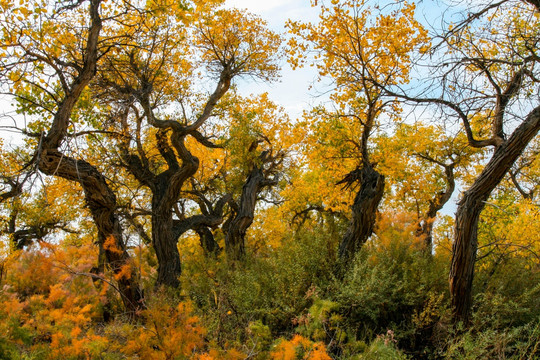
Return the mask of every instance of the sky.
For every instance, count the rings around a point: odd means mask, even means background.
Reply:
[[[293,71],[283,58],[282,62],[281,81],[270,84],[259,81],[255,82],[251,79],[243,79],[237,82],[238,87],[242,95],[257,94],[268,91],[270,99],[284,108],[293,119],[301,116],[303,110],[309,108],[316,103],[316,94],[310,93],[308,89],[313,83],[316,73],[311,68],[298,69]],[[227,0],[224,6],[246,9],[250,12],[259,16],[268,23],[269,28],[281,34],[286,34],[285,24],[287,20],[316,21],[318,17],[318,12],[316,8],[311,8],[309,0]]]
[[[323,85],[316,86],[317,91],[309,91],[310,86],[313,85],[317,75],[313,68],[308,67],[300,69],[292,70],[284,58],[282,64],[281,81],[273,84],[268,84],[261,81],[255,82],[251,79],[243,79],[237,82],[240,92],[245,96],[252,93],[256,94],[268,91],[270,99],[283,107],[293,119],[301,116],[304,109],[308,109],[326,98],[322,93],[325,89]],[[319,7],[311,7],[311,0],[226,0],[225,6],[246,9],[250,12],[260,16],[264,20],[268,22],[269,28],[281,34],[286,34],[285,24],[289,20],[307,22],[317,22]],[[426,25],[430,24],[435,26],[440,23],[442,8],[438,6],[436,1],[424,0],[417,2],[417,19]]]
[[[256,81],[250,78],[241,79],[236,82],[242,95],[257,94],[268,92],[270,98],[276,103],[283,106],[292,119],[300,117],[303,110],[311,107],[317,100],[314,94],[309,94],[308,90],[316,75],[312,69],[308,68],[293,71],[283,58],[282,65],[281,80],[275,83],[269,84],[260,80]],[[311,7],[309,0],[227,0],[225,6],[246,9],[250,12],[259,16],[266,21],[271,29],[283,35],[286,31],[285,26],[286,20],[316,21],[318,17],[317,9]],[[0,136],[5,139],[7,143],[19,143],[19,135],[2,129]],[[11,112],[13,108],[6,99],[0,97],[0,116]],[[3,126],[14,125],[4,116],[0,117]]]
[[[257,94],[268,92],[270,99],[284,108],[293,121],[301,117],[303,110],[309,109],[327,98],[320,92],[309,90],[317,75],[313,68],[308,67],[300,69],[292,70],[284,58],[282,62],[281,81],[270,84],[248,78],[238,80],[236,84],[242,95]],[[227,0],[224,6],[246,9],[250,12],[258,15],[267,22],[269,27],[276,32],[283,34],[287,31],[285,27],[287,20],[298,20],[304,22],[317,22],[319,8],[311,6],[310,0]],[[417,12],[419,20],[423,22],[436,22],[442,11],[433,5],[432,1],[426,0],[421,2]],[[0,97],[0,116],[13,109],[8,102]],[[2,130],[0,136],[4,138],[8,144],[14,142],[16,135]],[[320,89],[325,87],[317,86],[316,88]],[[4,123],[6,118],[2,117]]]
[[[271,100],[284,107],[287,112],[292,119],[300,118],[304,109],[308,109],[326,98],[320,91],[309,91],[310,86],[314,84],[314,80],[317,74],[312,67],[292,70],[285,59],[282,59],[281,81],[269,84],[262,81],[256,81],[250,78],[237,80],[236,83],[242,95],[257,94],[268,92]],[[310,0],[226,0],[225,6],[246,9],[250,12],[258,15],[267,22],[271,29],[282,34],[286,34],[285,25],[288,19],[306,22],[317,22],[319,8],[311,6]],[[440,15],[440,11],[432,6],[424,6],[432,2],[426,0],[419,3],[424,5],[418,9],[419,18],[432,20]],[[13,110],[8,102],[0,97],[0,115]],[[1,136],[8,139],[8,144],[13,138],[13,134],[2,131]],[[316,89],[325,89],[320,84]],[[4,116],[2,122],[7,121]]]
[[[317,75],[313,68],[307,68],[292,70],[285,61],[283,61],[281,82],[271,84],[242,80],[237,85],[243,96],[254,93],[268,92],[270,99],[283,106],[293,121],[301,117],[303,111],[326,99],[319,92],[309,91],[310,85],[314,85],[314,80]],[[286,33],[285,24],[288,20],[297,20],[305,22],[317,22],[319,8],[311,7],[309,0],[227,0],[224,6],[245,9],[258,15],[267,22],[271,29],[280,33]],[[428,28],[442,25],[442,8],[438,7],[436,1],[424,0],[417,3],[416,18]],[[454,215],[456,208],[456,203],[461,189],[457,189],[451,199],[440,212],[445,215]],[[451,15],[446,12],[445,17]]]

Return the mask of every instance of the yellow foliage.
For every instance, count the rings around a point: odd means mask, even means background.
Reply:
[[[266,80],[276,80],[279,68],[277,62],[277,54],[282,40],[280,36],[266,28],[266,22],[256,16],[237,9],[221,9],[201,18],[197,26],[196,44],[202,51],[202,58],[209,71],[219,74],[223,68],[228,67],[232,75],[249,75]]]
[[[118,248],[117,244],[116,243],[116,238],[112,235],[106,238],[103,244],[103,249],[117,254],[121,254],[123,253],[122,249]]]
[[[110,345],[117,351],[128,356],[135,356],[146,359],[173,359],[181,357],[191,358],[201,351],[204,345],[205,330],[200,326],[198,317],[192,315],[192,306],[188,303],[181,303],[175,308],[168,305],[165,301],[160,303],[156,301],[149,306],[142,314],[145,323],[140,326],[125,326],[118,330],[110,329],[108,334],[110,338],[127,339],[123,341],[116,341]]]
[[[115,274],[114,275],[115,279],[117,280],[124,279],[130,279],[132,275],[132,268],[131,264],[127,263],[120,268],[120,271]]]
[[[330,356],[326,352],[324,344],[320,343],[314,343],[308,339],[305,338],[300,335],[295,335],[290,341],[281,341],[271,353],[271,359],[278,360],[331,360]]]

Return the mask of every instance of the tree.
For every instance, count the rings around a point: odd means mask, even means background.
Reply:
[[[468,146],[465,134],[459,130],[455,133],[451,133],[444,124],[423,124],[422,120],[418,120],[412,125],[404,123],[398,124],[394,133],[390,135],[384,134],[375,139],[377,143],[377,152],[375,156],[383,173],[387,176],[392,190],[385,202],[385,207],[393,209],[398,208],[415,215],[416,229],[416,236],[425,249],[427,254],[431,254],[433,249],[433,229],[437,214],[449,201],[456,188],[456,181],[464,181],[464,173],[470,169],[471,165],[481,160],[481,152]]]
[[[181,265],[177,246],[178,238],[189,229],[200,232],[208,250],[217,248],[207,229],[222,223],[223,208],[230,195],[225,194],[212,205],[197,188],[191,188],[190,198],[200,205],[201,213],[187,217],[175,209],[200,167],[200,159],[193,154],[196,147],[219,148],[224,146],[211,140],[218,134],[212,133],[212,118],[216,116],[217,106],[230,89],[236,77],[247,76],[272,81],[277,75],[276,57],[281,40],[279,36],[267,29],[261,19],[237,10],[209,9],[199,12],[195,18],[186,24],[180,24],[166,8],[160,8],[143,18],[129,45],[118,44],[115,52],[105,60],[107,70],[101,73],[97,83],[98,89],[109,89],[101,97],[104,109],[108,105],[117,110],[109,116],[120,134],[118,144],[123,165],[151,194],[152,242],[159,262],[157,283],[178,288]],[[198,81],[214,81],[215,87],[209,95],[197,90]],[[206,78],[197,77],[196,70],[206,69]]]
[[[123,240],[122,228],[117,215],[116,197],[105,178],[98,168],[65,148],[69,141],[69,134],[78,110],[86,96],[85,90],[97,72],[99,58],[106,49],[100,36],[103,25],[101,0],[92,0],[87,7],[82,3],[68,3],[44,8],[31,2],[14,5],[5,10],[1,20],[2,34],[2,64],[0,69],[4,83],[18,103],[19,113],[36,119],[26,133],[34,138],[35,153],[29,166],[35,166],[44,174],[59,177],[79,183],[83,188],[85,200],[97,229],[97,242],[109,266],[115,274],[126,273],[123,269],[130,266],[130,258]],[[135,280],[137,276],[131,276],[132,268],[129,275],[118,277],[118,288],[125,306],[132,314],[142,306],[142,295]],[[101,270],[105,264],[100,264]]]
[[[458,204],[449,280],[454,320],[468,322],[471,310],[474,269],[478,246],[477,232],[480,216],[491,194],[500,183],[540,129],[540,109],[537,96],[533,95],[538,86],[538,59],[534,46],[538,41],[538,23],[539,9],[536,2],[504,1],[483,7],[467,14],[464,20],[450,26],[448,31],[441,36],[442,42],[432,50],[431,59],[440,59],[439,63],[431,64],[439,76],[431,88],[432,96],[424,94],[415,96],[409,91],[391,90],[387,93],[418,103],[439,105],[443,116],[456,118],[461,123],[470,146],[477,148],[492,148],[492,156],[464,194]]]
[[[289,42],[291,50],[291,63],[295,66],[303,65],[307,61],[306,52],[313,51],[320,78],[330,78],[335,86],[335,90],[330,97],[335,106],[332,111],[319,107],[317,116],[325,127],[342,123],[340,135],[345,135],[338,144],[331,144],[343,155],[346,148],[352,149],[355,168],[337,182],[347,189],[357,182],[359,187],[351,207],[352,215],[349,226],[339,246],[339,256],[343,264],[347,263],[372,234],[376,218],[377,209],[383,196],[385,177],[375,169],[375,164],[371,159],[370,137],[377,129],[384,117],[396,118],[400,110],[393,99],[386,97],[378,83],[389,86],[408,82],[411,52],[427,43],[427,33],[414,18],[414,5],[403,4],[395,10],[373,8],[363,1],[332,2],[331,6],[321,5],[320,23],[316,24],[289,23],[290,30],[296,37]],[[297,37],[304,41],[298,44]],[[326,132],[332,133],[329,127]]]
[[[521,113],[514,113],[518,102],[530,99],[528,90],[537,83],[535,71],[536,56],[531,57],[531,43],[538,41],[537,23],[534,19],[539,11],[519,3],[510,10],[509,18],[493,19],[488,25],[490,29],[510,25],[510,31],[504,34],[502,43],[495,41],[487,43],[476,42],[477,46],[471,47],[474,38],[469,40],[466,33],[471,30],[469,26],[464,28],[456,46],[451,47],[463,55],[463,59],[457,64],[471,71],[475,75],[484,77],[477,87],[473,87],[468,95],[485,94],[487,89],[490,91],[481,104],[474,104],[475,109],[463,109],[455,103],[444,104],[452,107],[459,115],[465,128],[471,146],[478,147],[492,146],[494,150],[491,158],[459,202],[456,217],[456,227],[450,272],[450,289],[455,320],[468,321],[472,302],[472,284],[477,247],[477,234],[480,215],[491,193],[501,181],[540,129],[540,105]],[[491,125],[491,133],[482,139],[477,139],[484,134],[475,135],[471,127],[471,123],[475,116],[482,116],[483,123]],[[516,120],[515,127],[508,137],[504,125]],[[458,85],[463,89],[462,78]],[[531,22],[528,26],[522,21]],[[468,51],[462,46],[468,46]]]
[[[225,247],[229,258],[233,260],[241,260],[245,255],[246,232],[253,222],[257,205],[261,200],[271,204],[279,204],[280,200],[277,191],[279,182],[288,170],[285,162],[285,158],[292,144],[294,135],[290,131],[290,121],[283,109],[269,100],[267,93],[250,99],[236,96],[230,100],[224,110],[223,117],[228,129],[225,135],[225,155],[220,172],[224,187],[223,191],[231,194],[228,217],[222,228],[225,235]]]

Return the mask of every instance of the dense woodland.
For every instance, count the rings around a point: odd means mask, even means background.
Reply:
[[[414,3],[403,1],[319,0],[312,3],[319,13],[318,22],[289,21],[279,34],[255,14],[224,7],[222,1],[186,0],[1,0],[0,5],[0,86],[3,102],[0,131],[19,140],[0,142],[0,359],[540,359],[540,137],[540,3],[536,0],[475,1],[431,5],[442,9],[437,19],[420,18]],[[279,72],[286,62],[294,69],[310,66],[325,92],[319,102],[294,119],[266,93],[244,94],[237,89],[240,82],[268,83],[289,80]]]

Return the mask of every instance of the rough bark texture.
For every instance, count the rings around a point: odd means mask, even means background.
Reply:
[[[84,89],[95,75],[96,71],[98,52],[97,47],[101,25],[99,14],[100,0],[91,0],[90,13],[91,22],[84,57],[84,64],[59,106],[50,129],[43,139],[36,155],[39,170],[47,175],[56,176],[80,183],[83,187],[86,203],[91,213],[98,232],[98,243],[100,247],[100,253],[104,253],[107,262],[115,274],[119,274],[123,266],[130,266],[130,259],[123,242],[122,229],[115,211],[117,207],[115,195],[109,187],[105,178],[95,167],[83,160],[74,159],[65,155],[58,150],[66,135],[73,109]],[[133,275],[118,279],[118,288],[124,304],[129,313],[135,313],[142,305],[142,295],[136,282],[137,276]]]
[[[244,257],[245,253],[245,235],[247,230],[252,223],[254,218],[255,208],[258,194],[265,179],[262,169],[256,166],[251,172],[243,186],[237,213],[231,222],[227,231],[225,239],[225,243],[227,254],[231,259],[238,260]]]
[[[164,285],[172,287],[180,287],[181,263],[177,243],[179,236],[187,230],[197,228],[190,225],[190,219],[175,219],[173,210],[181,197],[182,189],[186,181],[194,175],[199,167],[199,159],[193,155],[186,147],[185,140],[187,136],[191,136],[206,147],[216,147],[197,130],[211,115],[217,103],[230,87],[232,76],[230,66],[224,66],[217,85],[214,91],[209,97],[202,112],[192,124],[186,126],[183,121],[158,119],[155,114],[151,99],[152,85],[147,77],[138,69],[136,64],[131,64],[135,66],[134,73],[140,76],[141,89],[124,88],[104,78],[102,81],[123,94],[133,96],[144,110],[144,117],[148,124],[159,130],[156,134],[156,146],[168,169],[156,175],[150,168],[148,159],[140,142],[140,133],[136,135],[137,147],[136,152],[131,151],[129,139],[125,139],[119,144],[124,165],[136,178],[143,185],[150,189],[152,193],[152,208],[151,213],[152,235],[152,243],[156,252],[158,263],[158,270],[157,285]],[[124,132],[129,133],[129,126],[127,121],[128,109],[120,117]],[[139,122],[137,131],[140,132],[140,117]]]
[[[494,189],[500,182],[540,129],[540,106],[530,112],[525,120],[512,134],[510,138],[497,147],[492,157],[480,175],[473,184],[464,194],[458,205],[456,217],[455,234],[449,279],[452,306],[455,321],[468,322],[472,303],[472,287],[477,249],[477,234],[479,218],[487,200]]]
[[[154,192],[152,211],[152,239],[158,261],[158,273],[157,284],[173,287],[179,287],[180,283],[179,278],[181,274],[181,268],[180,255],[178,251],[177,245],[179,237],[189,230],[201,231],[204,235],[207,242],[211,242],[205,250],[213,252],[218,251],[219,247],[213,238],[208,233],[212,234],[208,227],[213,227],[218,225],[223,221],[222,214],[224,203],[229,199],[228,195],[219,200],[214,210],[209,215],[197,215],[181,220],[173,220],[172,206],[165,201],[166,199],[157,196],[164,191]],[[195,171],[198,166],[198,162],[193,162],[191,170],[185,174],[190,174]],[[167,186],[168,182],[164,182],[164,186]],[[205,227],[208,231],[204,231]]]
[[[177,246],[177,242],[172,230],[173,225],[172,211],[153,212],[152,221],[152,239],[158,262],[158,272],[157,285],[165,285],[176,288],[180,286],[179,278],[181,274],[181,265],[179,252]]]
[[[219,245],[216,241],[212,232],[209,227],[205,226],[201,226],[195,229],[200,239],[200,244],[204,251],[207,255],[211,254],[216,255],[220,253],[221,249]]]
[[[226,203],[230,202],[232,198],[230,194],[226,194],[216,202],[215,207],[201,194],[197,194],[201,199],[200,206],[202,214],[188,217],[181,220],[175,220],[173,229],[174,235],[178,242],[179,237],[189,230],[193,230],[199,235],[201,246],[207,255],[220,253],[221,249],[215,239],[211,230],[217,227],[224,222],[223,214],[223,210]]]
[[[270,151],[263,151],[259,157],[261,165],[254,165],[242,188],[241,196],[238,205],[234,211],[234,216],[231,220],[227,222],[225,242],[226,250],[229,259],[236,260],[241,260],[245,255],[245,236],[247,230],[254,220],[255,209],[259,193],[264,187],[276,185],[277,181],[276,178],[271,179],[267,176],[281,160],[283,154],[278,154],[275,158],[271,156]],[[265,172],[264,167],[264,163],[271,163],[269,172]]]
[[[86,203],[90,211],[98,233],[98,243],[108,265],[115,274],[120,273],[123,266],[130,266],[130,258],[123,241],[122,230],[118,217],[115,212],[117,207],[115,195],[108,185],[104,176],[94,167],[85,161],[72,159],[65,156],[56,150],[44,150],[38,168],[47,175],[58,176],[70,180],[79,182],[83,187]],[[129,278],[123,277],[118,280],[118,288],[126,309],[132,313],[142,307],[142,294],[135,280],[138,277],[133,274]]]
[[[355,181],[359,181],[360,187],[352,206],[352,217],[348,228],[339,246],[339,257],[342,264],[348,262],[367,240],[372,235],[376,218],[377,209],[384,193],[384,176],[379,173],[369,164],[365,164],[361,169],[358,169],[348,175],[341,183],[347,183],[351,184]]]
[[[416,236],[423,241],[426,254],[431,254],[433,245],[433,226],[437,214],[450,199],[455,189],[455,182],[453,170],[454,168],[454,164],[444,165],[445,171],[445,178],[447,186],[445,190],[437,194],[434,199],[429,201],[429,206],[428,210],[423,217],[422,221],[419,222],[416,232]]]
[[[184,162],[181,168],[177,169],[173,166],[168,170],[155,177],[155,180],[151,188],[153,193],[152,204],[152,239],[158,262],[158,273],[157,284],[175,287],[180,287],[179,277],[181,274],[181,266],[180,257],[177,246],[177,242],[178,238],[175,234],[173,226],[173,210],[174,203],[178,200],[183,183],[198,170],[199,162],[197,158],[190,154],[184,156]],[[182,148],[187,151],[184,146],[183,138],[178,140]]]

